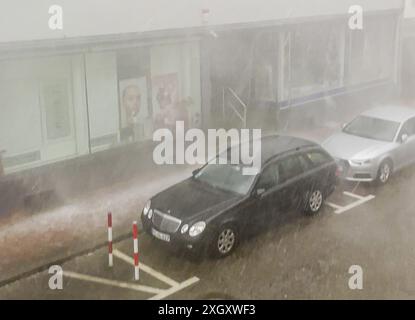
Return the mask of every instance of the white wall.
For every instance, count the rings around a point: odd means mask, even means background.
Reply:
[[[407,18],[415,18],[415,0],[405,0],[405,8],[404,17]]]
[[[150,0],[35,0],[0,0],[0,42],[6,42],[45,39],[57,39],[65,37],[75,37],[136,32],[144,32],[169,29],[195,27],[203,25],[201,9],[210,9],[209,24],[216,25],[306,17],[321,15],[346,14],[351,5],[361,4],[366,11],[403,8],[403,0]],[[63,6],[63,30],[55,31],[50,30],[48,26],[49,15],[48,10],[51,4],[57,4]]]

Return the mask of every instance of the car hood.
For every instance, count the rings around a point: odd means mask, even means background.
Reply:
[[[163,191],[151,199],[151,207],[178,218],[182,220],[194,219],[198,217],[202,218],[203,217],[213,215],[239,202],[244,196],[213,188],[192,178],[189,178]]]
[[[344,133],[345,132],[340,132],[333,135],[323,142],[322,145],[334,158],[349,160],[352,159],[360,160],[365,159],[369,159],[377,156],[381,153],[385,151],[391,143],[361,137]]]

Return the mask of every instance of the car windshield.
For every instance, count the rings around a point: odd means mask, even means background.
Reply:
[[[219,164],[217,160],[219,158],[215,158],[199,171],[194,177],[198,181],[206,183],[212,187],[239,194],[243,195],[247,194],[250,189],[255,178],[255,175],[243,175],[243,166],[239,165],[227,164]]]
[[[365,116],[358,116],[344,128],[343,132],[353,135],[371,139],[383,141],[392,142],[396,134],[400,124],[398,122],[386,120]]]

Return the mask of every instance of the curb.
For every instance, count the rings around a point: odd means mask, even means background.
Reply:
[[[108,246],[108,241],[105,241],[96,245],[93,247],[79,251],[68,256],[55,260],[32,269],[21,273],[5,280],[0,281],[0,288],[31,276],[49,269],[50,266],[55,265],[61,265],[69,261],[81,256],[85,255],[103,248]],[[113,243],[117,243],[127,239],[131,239],[132,237],[130,232],[117,236],[113,241]],[[139,229],[141,233],[142,229],[140,224]]]

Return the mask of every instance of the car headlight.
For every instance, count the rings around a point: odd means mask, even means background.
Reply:
[[[359,165],[370,164],[372,161],[372,159],[367,159],[363,160],[350,160],[350,163],[355,165]]]
[[[143,213],[145,217],[146,216],[150,210],[151,205],[151,201],[149,199],[145,205],[143,209]]]
[[[184,224],[181,229],[181,234],[183,234],[187,232],[189,228],[189,225],[188,224]]]
[[[194,237],[202,233],[204,230],[206,226],[206,223],[202,221],[199,221],[191,226],[189,231],[189,235],[192,237]]]
[[[148,213],[148,219],[151,219],[153,215],[153,209],[150,209]]]

